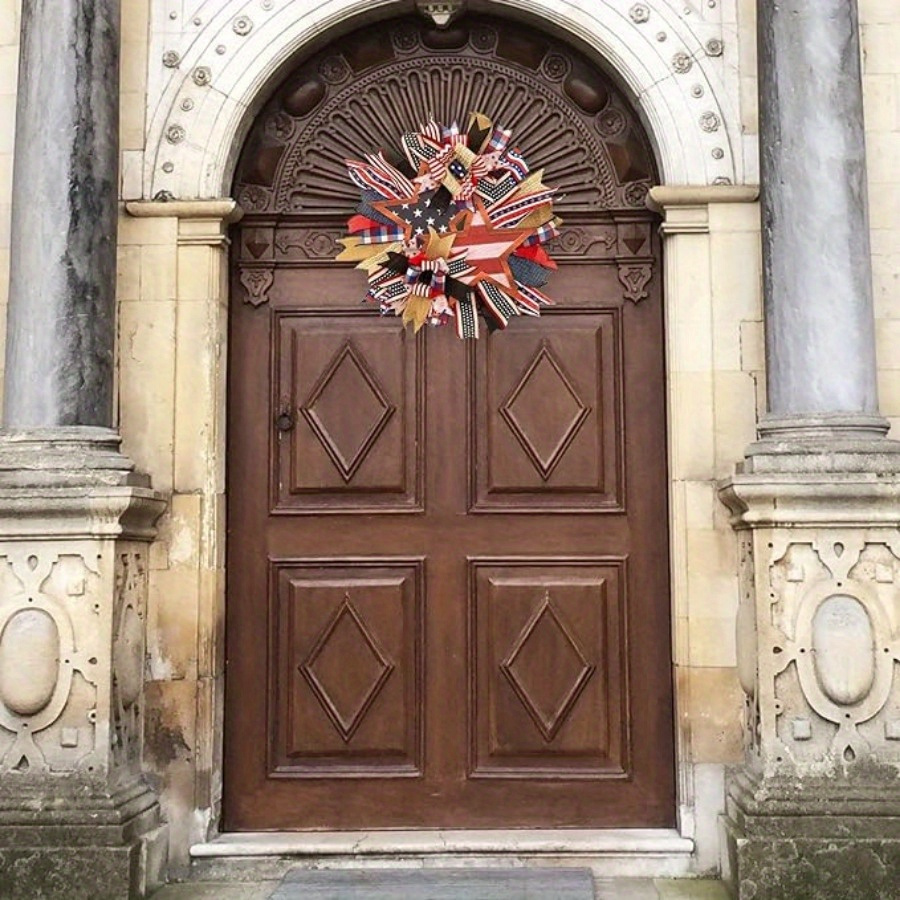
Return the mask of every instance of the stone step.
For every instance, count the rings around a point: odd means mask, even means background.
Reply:
[[[496,869],[464,869],[324,870],[296,869],[287,874],[279,888],[271,895],[271,900],[548,900],[594,900],[593,880],[589,869]]]
[[[152,896],[154,900],[296,900],[384,900],[414,900],[450,897],[468,900],[524,900],[575,900],[581,896],[596,900],[728,900],[728,894],[722,882],[702,879],[594,878],[591,891],[586,894],[561,893],[557,886],[535,893],[522,893],[523,889],[543,883],[538,879],[554,874],[554,870],[463,870],[475,876],[507,876],[507,893],[486,893],[471,881],[468,894],[403,894],[394,889],[392,893],[353,893],[352,879],[339,886],[334,880],[329,886],[326,878],[320,878],[319,884],[325,890],[345,889],[343,893],[316,893],[315,882],[290,881],[300,875],[354,877],[371,888],[378,888],[377,872],[370,869],[332,870],[320,871],[299,869],[290,871],[281,881],[229,882],[198,882],[168,885]],[[405,877],[441,874],[460,870],[408,870],[384,870],[395,875],[402,872]],[[509,877],[512,872],[540,877],[530,884],[526,881],[517,882]],[[585,870],[561,869],[565,874]],[[412,886],[411,879],[406,886]]]

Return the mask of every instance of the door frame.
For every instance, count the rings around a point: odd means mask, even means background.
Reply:
[[[664,289],[670,473],[669,518],[673,643],[678,831],[701,842],[700,856],[714,860],[717,844],[713,832],[725,756],[707,753],[710,735],[697,714],[704,706],[696,699],[703,686],[702,670],[712,668],[703,648],[721,634],[691,621],[689,595],[700,590],[687,572],[698,568],[690,543],[695,532],[733,548],[733,536],[723,527],[713,494],[714,479],[726,474],[754,434],[753,394],[743,384],[740,410],[714,404],[716,375],[735,375],[751,382],[763,364],[748,369],[709,352],[697,359],[697,347],[711,348],[722,322],[759,322],[762,312],[745,314],[742,307],[758,305],[758,285],[736,297],[721,287],[735,261],[758,255],[759,233],[756,187],[660,187],[651,192],[664,217]],[[137,397],[136,407],[147,403],[146,387],[122,385],[122,432],[129,452],[163,489],[173,488],[169,523],[182,525],[182,533],[167,526],[157,544],[158,554],[173,557],[186,530],[196,542],[195,585],[182,591],[196,598],[194,697],[190,797],[178,792],[176,765],[155,765],[167,788],[163,799],[173,814],[189,810],[191,822],[173,830],[173,856],[186,855],[187,845],[216,833],[220,794],[224,652],[220,624],[224,609],[224,455],[228,280],[228,226],[241,215],[231,199],[128,203],[119,245],[168,255],[177,274],[174,305],[180,321],[173,356],[186,361],[183,388],[174,399],[174,469],[168,476],[153,447],[143,447],[140,427],[128,419],[128,396]],[[231,134],[217,171],[228,184],[241,134],[265,80],[258,70],[244,87],[247,104],[231,123]],[[660,127],[648,129],[660,153],[664,177],[675,169],[667,160],[676,144],[684,148],[684,128],[671,117],[648,114]],[[587,35],[582,22],[555,20],[598,50],[616,43],[603,35],[604,23]],[[169,568],[150,565],[151,591],[164,589]],[[679,165],[688,178],[706,179],[689,158]],[[347,3],[341,18],[355,26],[358,3]],[[209,175],[208,161],[197,156],[186,168]],[[735,425],[726,444],[712,439],[726,423]],[[731,581],[737,593],[737,572],[719,571],[720,581]],[[624,79],[632,86],[641,83],[637,65]],[[271,77],[281,63],[271,58],[262,62]],[[711,441],[698,447],[698,420]],[[306,39],[324,26],[307,22]],[[698,506],[697,496],[707,493],[710,502]],[[733,615],[726,613],[720,623],[729,628]],[[151,694],[147,706],[164,705]],[[129,362],[123,361],[123,381],[129,375]],[[735,727],[721,729],[733,741]],[[200,393],[188,390],[193,377]],[[198,420],[210,425],[197,430]]]

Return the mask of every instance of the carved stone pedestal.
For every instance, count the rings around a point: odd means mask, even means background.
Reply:
[[[29,487],[11,487],[12,473],[6,470],[0,486],[0,895],[7,900],[18,898],[123,898],[143,896],[157,884],[164,865],[166,840],[156,796],[141,777],[144,648],[148,545],[165,503],[150,489],[122,484],[47,484],[46,471],[20,477]]]
[[[739,538],[742,587],[738,618],[738,667],[745,694],[745,765],[730,776],[724,821],[727,852],[724,868],[737,897],[749,900],[893,898],[900,880],[900,531],[900,476],[889,471],[800,474],[776,471],[738,475],[723,484],[719,493],[732,512]]]

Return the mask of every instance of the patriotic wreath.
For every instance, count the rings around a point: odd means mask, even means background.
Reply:
[[[459,338],[479,337],[479,319],[483,316],[490,330],[505,327],[514,315],[537,315],[551,300],[538,289],[547,282],[548,270],[557,268],[542,245],[558,235],[561,220],[554,215],[552,200],[555,191],[542,184],[542,169],[531,174],[519,150],[510,146],[511,133],[477,112],[472,114],[465,132],[455,123],[445,128],[433,121],[418,131],[401,135],[402,154],[367,154],[365,162],[347,161],[350,178],[363,194],[357,213],[348,221],[349,236],[340,240],[344,248],[336,259],[355,262],[369,274],[366,301],[379,303],[382,315],[396,314],[417,331],[425,324],[437,326],[454,323]]]

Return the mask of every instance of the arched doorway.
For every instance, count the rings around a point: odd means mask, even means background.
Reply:
[[[627,826],[671,825],[674,812],[663,335],[658,241],[642,199],[655,176],[649,144],[632,110],[610,80],[574,49],[524,26],[471,16],[441,32],[419,19],[392,20],[348,35],[300,64],[259,115],[239,162],[235,192],[247,215],[234,234],[229,392],[229,497],[225,821],[228,830],[319,828]],[[566,224],[553,252],[560,266],[549,289],[557,303],[537,320],[517,318],[506,331],[463,344],[447,329],[423,329],[416,338],[360,301],[365,281],[358,271],[332,260],[359,196],[346,176],[342,160],[396,144],[400,134],[428,120],[463,120],[476,109],[511,129],[527,160],[565,195],[557,204]]]

